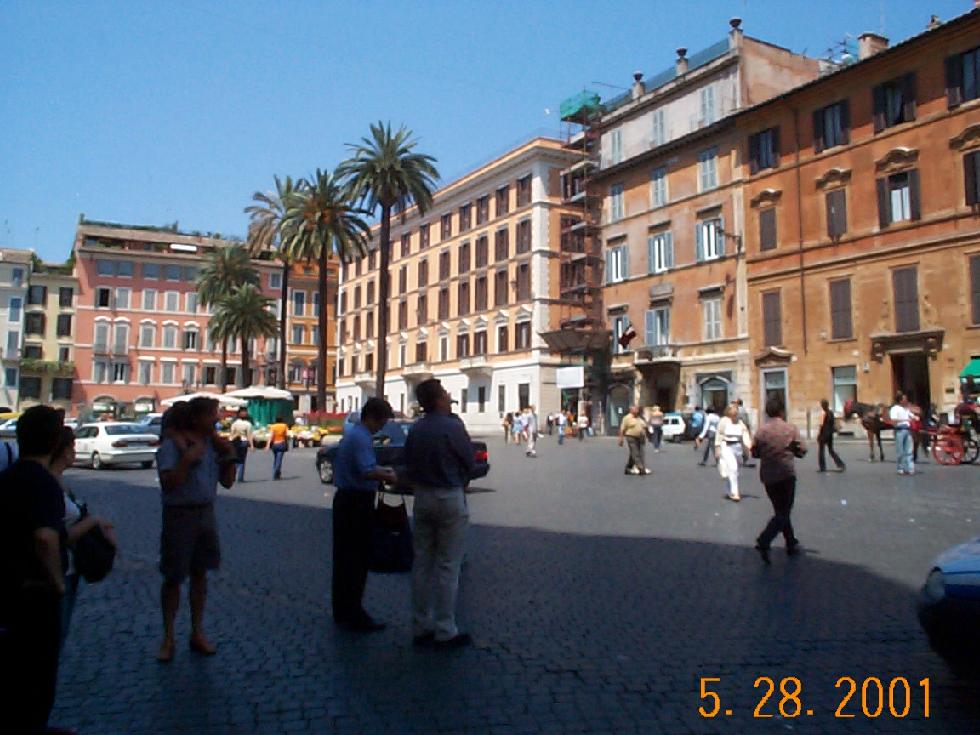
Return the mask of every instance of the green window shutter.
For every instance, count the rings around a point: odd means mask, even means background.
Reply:
[[[695,228],[696,236],[696,262],[703,262],[704,258],[704,248],[702,228],[701,222],[696,222]]]

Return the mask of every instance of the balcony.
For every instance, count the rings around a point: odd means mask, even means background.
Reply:
[[[368,390],[375,387],[376,383],[376,374],[372,371],[360,371],[354,374],[354,383],[364,390]]]
[[[420,382],[429,379],[433,377],[432,367],[430,363],[426,361],[420,361],[404,366],[401,371],[403,378],[407,381],[413,381]]]
[[[470,377],[490,377],[492,374],[492,368],[485,354],[471,357],[460,359],[460,371]]]
[[[20,367],[22,372],[28,374],[48,374],[59,377],[69,377],[74,373],[75,365],[73,361],[59,361],[45,360],[33,358],[25,358],[20,360]]]
[[[641,345],[634,348],[634,362],[638,365],[647,365],[663,363],[675,363],[680,362],[677,345],[669,343],[661,343],[663,344]]]

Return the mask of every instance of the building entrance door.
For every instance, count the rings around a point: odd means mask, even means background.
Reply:
[[[623,418],[629,411],[631,403],[632,390],[625,385],[620,384],[612,387],[609,392],[608,402],[607,433],[611,435],[615,434],[619,431],[619,426]]]
[[[905,392],[911,403],[925,409],[931,405],[931,396],[929,374],[927,358],[925,354],[892,354],[893,395],[899,391]],[[890,403],[894,396],[885,398]]]
[[[785,409],[787,416],[789,416],[789,412],[787,382],[787,370],[784,368],[776,368],[774,369],[763,369],[761,372],[761,401],[762,411],[760,423],[767,421],[765,413],[765,406],[770,398],[776,398],[781,401]]]

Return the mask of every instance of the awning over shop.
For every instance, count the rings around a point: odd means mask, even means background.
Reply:
[[[580,353],[608,348],[611,338],[611,331],[602,329],[574,328],[566,328],[539,334],[545,341],[552,352],[559,353]]]
[[[971,377],[980,381],[980,359],[971,359],[960,374],[960,378],[967,378]]]

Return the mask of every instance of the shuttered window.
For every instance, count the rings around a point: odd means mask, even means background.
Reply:
[[[486,311],[488,304],[488,297],[487,278],[484,274],[476,279],[475,296],[476,301],[475,305],[475,309],[477,312]]]
[[[849,115],[849,104],[846,99],[814,111],[813,116],[814,144],[814,150],[818,153],[824,150],[840,145],[846,145],[849,141],[850,124]]]
[[[873,107],[874,129],[876,133],[899,124],[914,121],[916,108],[916,78],[914,73],[909,73],[903,76],[873,87]]]
[[[516,253],[520,254],[531,251],[531,223],[530,219],[526,219],[519,222],[516,229]]]
[[[947,57],[945,61],[946,88],[948,107],[951,109],[967,101],[980,97],[980,48],[975,48],[966,52]]]
[[[423,259],[419,261],[417,276],[417,287],[421,288],[428,285],[428,259]]]
[[[830,286],[831,326],[831,339],[850,339],[853,335],[851,307],[851,285],[849,279],[831,281]]]
[[[508,272],[505,268],[496,272],[494,286],[494,302],[495,306],[503,306],[508,304]]]
[[[476,241],[475,258],[475,264],[477,268],[480,268],[486,266],[488,261],[488,239],[486,235],[480,235]]]
[[[495,236],[495,262],[506,261],[509,257],[509,231],[505,228],[496,231]]]
[[[894,223],[910,220],[917,220],[921,218],[919,175],[915,168],[877,179],[877,194],[880,226],[884,228]]]
[[[759,210],[759,228],[760,250],[765,251],[777,248],[777,234],[776,211],[776,207],[768,207],[763,209]]]
[[[439,263],[439,276],[440,280],[447,280],[450,276],[450,271],[451,267],[450,262],[450,252],[447,250],[440,252]]]
[[[430,243],[430,224],[426,223],[420,227],[420,250],[426,249]]]
[[[749,155],[750,173],[754,174],[765,169],[779,167],[779,127],[773,127],[749,136]]]
[[[826,208],[827,230],[828,236],[832,239],[836,239],[846,234],[847,230],[846,201],[846,191],[843,187],[827,192],[825,196]]]
[[[661,273],[674,267],[674,249],[672,235],[671,231],[664,231],[648,237],[648,272],[653,273]]]
[[[974,151],[963,156],[964,173],[965,195],[965,203],[970,206],[980,204],[980,151]]]
[[[971,301],[971,324],[980,324],[980,255],[970,257],[970,279]]]
[[[914,332],[920,329],[918,296],[917,289],[917,267],[909,267],[893,270],[894,309],[895,313],[895,328],[897,332]]]
[[[448,319],[449,315],[449,293],[448,288],[443,288],[439,290],[438,313],[438,318],[442,320]]]
[[[775,291],[762,294],[765,346],[778,346],[782,344],[781,305],[781,299],[780,292]]]
[[[517,290],[517,297],[518,301],[527,301],[531,299],[531,266],[530,262],[525,262],[518,265],[516,277],[517,282],[516,286]]]
[[[459,282],[458,287],[458,313],[461,317],[470,313],[470,287],[469,280],[467,279]]]
[[[452,214],[444,214],[441,218],[441,240],[448,240],[452,235]]]

